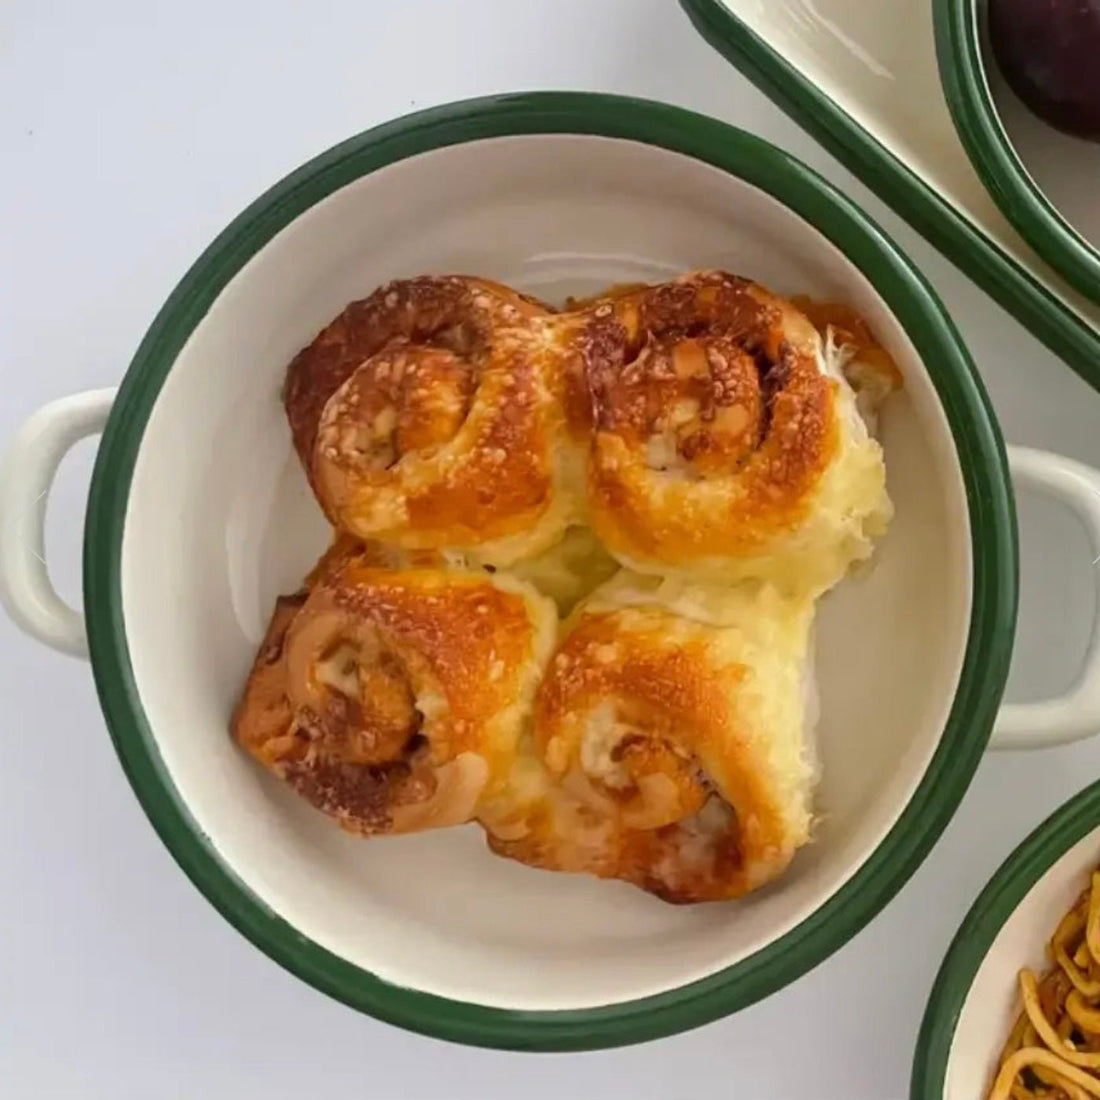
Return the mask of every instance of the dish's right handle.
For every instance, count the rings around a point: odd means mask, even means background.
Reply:
[[[1042,748],[1075,741],[1100,732],[1100,623],[1095,620],[1082,674],[1075,686],[1062,696],[1037,702],[1004,704],[998,713],[990,746],[997,749]],[[1017,484],[1062,501],[1078,515],[1088,532],[1095,564],[1100,563],[1100,471],[1060,455],[1022,447],[1008,447],[1008,455],[1013,479]]]

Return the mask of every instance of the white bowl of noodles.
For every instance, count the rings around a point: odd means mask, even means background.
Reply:
[[[941,968],[927,1008],[915,1058],[911,1100],[1002,1100],[1032,1097],[1056,1100],[1100,1096],[1100,873],[1100,781],[1082,791],[1048,818],[1010,855],[977,899],[959,930]]]

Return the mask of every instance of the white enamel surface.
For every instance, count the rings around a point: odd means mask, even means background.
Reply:
[[[815,84],[898,159],[956,207],[1025,268],[1095,326],[1100,327],[1100,307],[1079,295],[1035,255],[1002,215],[971,164],[954,127],[940,81],[935,49],[931,0],[720,0],[727,8]]]
[[[303,216],[268,245],[227,288],[177,360],[150,419],[136,469],[123,548],[124,611],[138,689],[173,781],[226,863],[277,912],[326,948],[397,983],[486,1004],[551,1009],[606,1004],[679,986],[747,956],[809,915],[857,869],[896,819],[937,745],[956,682],[969,614],[969,548],[962,487],[941,410],[910,344],[859,272],[818,233],[770,198],[706,165],[638,144],[595,138],[500,139],[424,154],[348,186]],[[530,870],[490,856],[475,828],[371,842],[351,840],[250,763],[229,742],[226,724],[275,594],[293,587],[325,543],[321,519],[292,453],[279,401],[281,377],[292,354],[344,305],[389,277],[433,270],[474,271],[552,298],[713,264],[748,273],[780,290],[841,298],[864,310],[905,371],[907,392],[886,409],[882,427],[897,518],[870,575],[845,582],[824,604],[817,627],[822,778],[816,839],[780,884],[740,904],[673,909],[627,886]]]
[[[1095,830],[1067,851],[1033,887],[1003,925],[976,974],[960,1014],[951,1048],[944,1086],[944,1100],[974,1100],[984,1097],[992,1080],[1004,1042],[1019,1009],[1017,973],[1026,966],[1042,973],[1049,964],[1045,956],[1045,947],[1058,922],[1088,884],[1090,872],[1100,864],[1100,830]]]

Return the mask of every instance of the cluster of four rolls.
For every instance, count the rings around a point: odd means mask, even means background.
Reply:
[[[485,279],[428,276],[391,283],[348,308],[290,363],[284,399],[295,447],[337,539],[297,593],[280,599],[233,718],[234,735],[252,755],[348,830],[365,835],[401,833],[479,821],[494,851],[533,866],[623,879],[672,902],[733,898],[779,875],[809,836],[814,769],[810,747],[809,637],[816,599],[870,552],[891,516],[883,459],[841,365],[861,348],[889,363],[857,320],[841,311],[840,327],[821,333],[803,310],[732,274],[707,270],[656,286],[623,288],[559,312]],[[892,388],[889,369],[878,369],[862,397]]]

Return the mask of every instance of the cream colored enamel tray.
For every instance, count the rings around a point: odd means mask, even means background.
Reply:
[[[1100,307],[1079,295],[1032,251],[1001,213],[972,166],[955,129],[940,78],[933,0],[681,0],[681,4],[704,37],[860,178],[1093,386],[1100,390]]]

